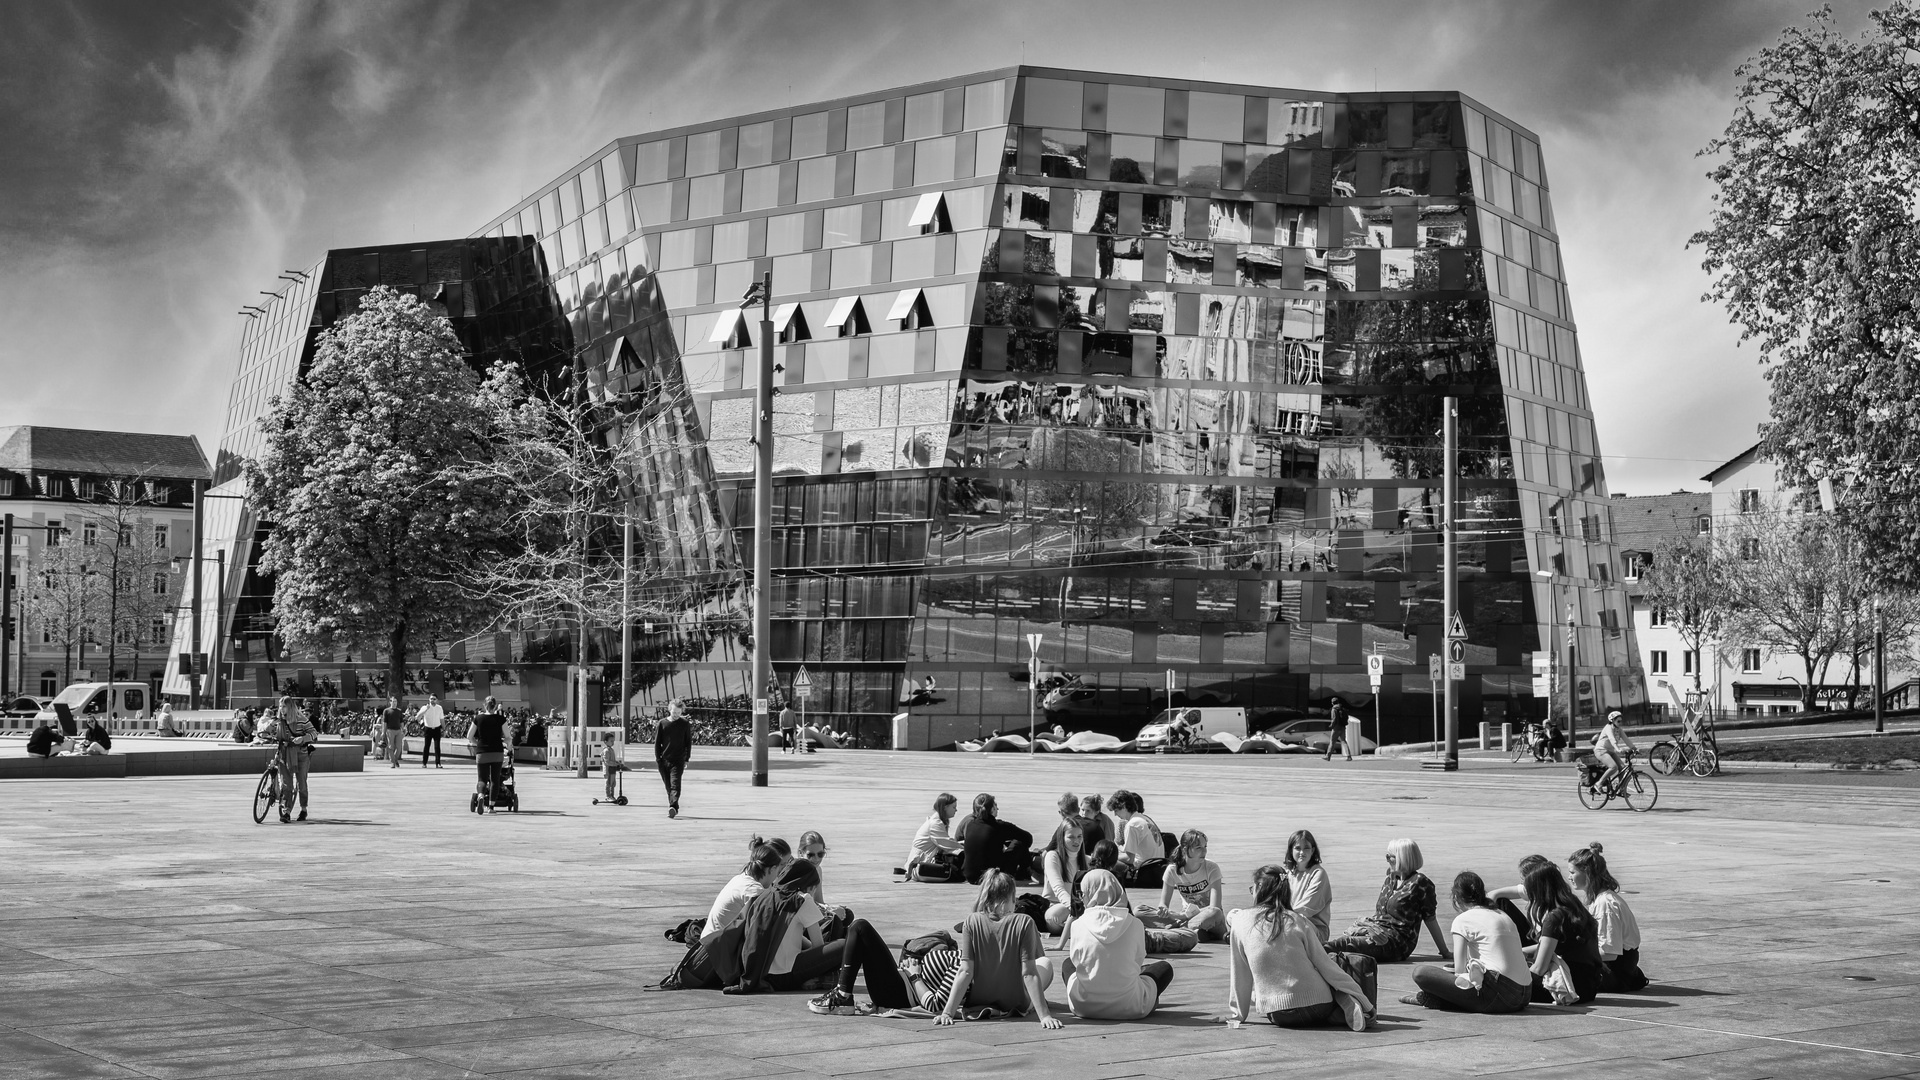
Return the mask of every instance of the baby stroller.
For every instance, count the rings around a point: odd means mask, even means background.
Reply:
[[[515,782],[515,769],[511,756],[507,756],[501,763],[497,775],[498,781],[490,785],[482,782],[479,789],[470,796],[470,811],[477,814],[504,809],[517,813],[519,804]]]

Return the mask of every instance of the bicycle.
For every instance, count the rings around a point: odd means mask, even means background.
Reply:
[[[280,750],[276,749],[275,753],[271,756],[257,786],[253,803],[253,819],[256,824],[262,823],[266,817],[280,802],[280,787],[279,772],[281,759]]]
[[[1655,743],[1649,752],[1648,762],[1655,771],[1663,775],[1670,775],[1690,770],[1697,778],[1715,775],[1719,770],[1717,753],[1698,738],[1683,738],[1679,740],[1663,739]]]
[[[1590,764],[1583,762],[1576,776],[1578,793],[1581,803],[1588,809],[1599,810],[1618,796],[1633,812],[1645,812],[1653,809],[1658,797],[1657,784],[1649,773],[1634,766],[1635,753],[1630,752],[1625,755],[1626,766],[1604,791],[1590,785],[1590,781],[1598,778],[1595,769],[1605,769],[1596,761]]]
[[[1543,761],[1548,759],[1536,753],[1535,749],[1536,743],[1545,744],[1544,734],[1536,740],[1537,726],[1529,724],[1520,738],[1510,740],[1509,753],[1510,762],[1517,763],[1524,759],[1531,758],[1536,761]]]

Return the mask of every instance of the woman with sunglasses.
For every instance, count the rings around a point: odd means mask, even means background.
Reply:
[[[1419,872],[1424,860],[1416,842],[1406,837],[1388,842],[1386,853],[1387,872],[1373,915],[1354,924],[1344,934],[1325,943],[1329,951],[1360,953],[1381,962],[1400,962],[1410,958],[1418,944],[1421,926],[1428,928],[1437,951],[1444,960],[1450,954],[1436,918],[1437,896],[1431,880]]]
[[[829,852],[822,833],[809,829],[801,835],[797,853],[798,860],[809,862],[816,872],[816,882],[810,894],[826,918],[827,935],[829,940],[836,940],[844,934],[846,925],[851,922],[851,909],[829,904],[824,900],[824,861]]]

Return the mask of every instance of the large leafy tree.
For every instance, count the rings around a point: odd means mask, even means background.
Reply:
[[[1709,174],[1717,188],[1710,227],[1693,236],[1714,279],[1707,296],[1724,304],[1746,339],[1757,343],[1771,383],[1771,418],[1765,440],[1786,484],[1810,490],[1824,478],[1833,484],[1839,517],[1862,537],[1866,554],[1878,573],[1911,586],[1920,581],[1920,431],[1920,306],[1920,124],[1920,13],[1903,1],[1871,14],[1868,30],[1853,39],[1838,32],[1825,8],[1738,69],[1739,106],[1724,133],[1702,151],[1721,159]]]
[[[246,468],[251,497],[271,528],[259,565],[274,581],[276,631],[291,645],[386,652],[389,687],[404,686],[405,654],[419,644],[461,637],[492,624],[499,613],[462,586],[493,558],[506,541],[511,502],[469,467],[494,445],[493,416],[481,378],[467,363],[448,321],[411,296],[379,286],[365,294],[358,310],[321,335],[311,368],[261,421],[266,447]]]

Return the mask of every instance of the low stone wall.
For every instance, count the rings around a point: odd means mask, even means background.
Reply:
[[[148,750],[118,750],[102,755],[65,755],[45,759],[28,756],[0,756],[0,779],[175,776],[256,774],[264,770],[275,749],[271,746],[227,745],[208,745],[184,749]],[[309,772],[317,773],[365,771],[365,753],[363,747],[348,742],[317,745],[309,761]]]

